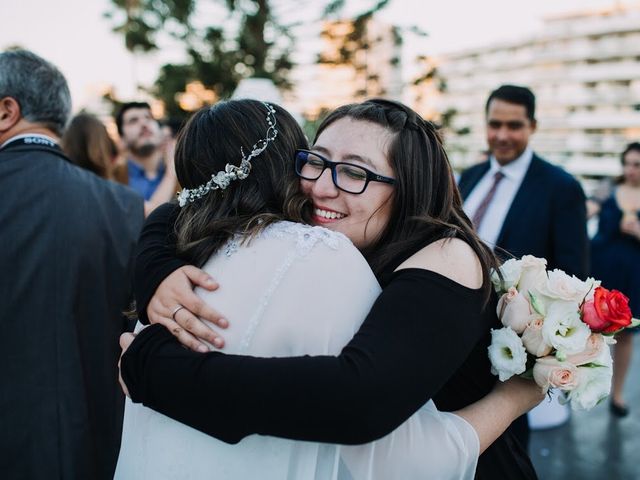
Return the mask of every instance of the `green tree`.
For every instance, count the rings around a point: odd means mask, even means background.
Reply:
[[[188,114],[180,103],[180,93],[184,92],[190,82],[199,81],[208,90],[213,91],[218,98],[229,97],[242,78],[251,77],[270,78],[279,88],[286,89],[291,87],[289,76],[294,65],[291,56],[296,42],[292,34],[296,23],[285,23],[275,14],[274,10],[311,8],[312,0],[199,0],[112,0],[112,9],[107,15],[115,23],[114,30],[122,35],[127,49],[132,52],[144,54],[158,49],[159,37],[168,36],[184,44],[186,56],[185,63],[163,65],[150,93],[164,102],[168,116],[184,116]],[[345,51],[360,48],[368,48],[365,37],[365,23],[373,14],[386,6],[390,0],[378,0],[372,7],[353,19],[354,32],[346,41]],[[202,19],[197,8],[216,7],[221,12],[215,25],[201,26]],[[344,0],[324,0],[325,7],[320,19],[339,15],[344,7]],[[347,62],[353,57],[352,53],[342,59]]]
[[[325,14],[328,18],[336,17],[336,23],[331,23],[322,31],[322,36],[331,44],[337,46],[332,50],[328,50],[319,54],[317,60],[319,64],[339,66],[348,66],[353,68],[358,86],[355,96],[359,98],[374,96],[382,96],[387,93],[378,81],[379,77],[375,69],[368,62],[368,53],[378,44],[383,41],[383,38],[370,32],[370,23],[375,13],[380,11],[389,4],[389,0],[379,0],[369,9],[362,12],[351,19],[343,20],[339,19],[340,11],[345,5],[345,0],[337,0],[330,3],[325,10]],[[392,25],[391,30],[394,44],[399,47],[402,43],[402,36],[398,27]],[[400,64],[400,58],[395,57],[390,60],[395,65]],[[342,28],[335,28],[338,22]]]
[[[123,35],[126,48],[135,53],[147,53],[158,49],[159,37],[168,36],[184,45],[186,59],[184,63],[163,65],[151,93],[163,101],[169,116],[184,116],[187,112],[180,106],[178,93],[185,91],[187,84],[198,80],[219,98],[228,97],[235,88],[240,79],[246,76],[268,77],[281,87],[288,88],[287,76],[293,65],[288,59],[293,43],[288,33],[273,17],[269,0],[228,0],[209,3],[219,10],[216,25],[202,26],[198,9],[197,0],[112,0],[113,9],[107,14],[115,24],[114,31]]]

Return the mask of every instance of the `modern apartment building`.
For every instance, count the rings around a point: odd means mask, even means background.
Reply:
[[[477,160],[480,152],[486,148],[484,129],[484,109],[488,93],[499,85],[507,83],[530,86],[537,97],[538,130],[533,139],[533,146],[537,152],[576,175],[593,177],[617,175],[620,171],[619,154],[627,143],[640,140],[640,6],[618,5],[605,10],[579,12],[546,18],[542,29],[531,37],[516,42],[495,44],[447,55],[439,60],[439,72],[446,85],[446,91],[436,98],[436,109],[441,112],[453,112],[452,125],[446,135],[447,147],[454,166],[461,169]]]

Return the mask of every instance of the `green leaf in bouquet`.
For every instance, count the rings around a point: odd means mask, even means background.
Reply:
[[[544,317],[545,315],[545,311],[544,304],[540,301],[536,295],[535,295],[530,291],[528,291],[529,299],[530,299],[530,303],[535,312]]]
[[[589,368],[607,368],[607,365],[591,362],[589,363],[580,365],[580,368],[584,367]]]
[[[567,356],[565,352],[561,351],[556,351],[555,356],[558,361],[562,362],[566,361]]]
[[[532,380],[534,379],[533,374],[533,368],[527,368],[524,372],[519,375],[520,377],[525,379]]]

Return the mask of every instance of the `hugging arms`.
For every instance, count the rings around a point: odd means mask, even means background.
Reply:
[[[432,397],[442,410],[458,410],[485,396],[493,387],[483,340],[494,317],[477,315],[482,309],[482,295],[436,273],[418,269],[406,269],[395,273],[355,336],[337,357],[253,358],[212,352],[205,355],[181,348],[169,331],[159,325],[144,330],[123,357],[122,373],[132,398],[167,415],[224,441],[235,442],[254,433],[306,440],[351,444],[370,442],[392,431]],[[166,242],[177,206],[165,205],[152,214],[143,232],[136,272],[140,315],[159,282],[158,292],[175,292],[186,271],[206,287],[206,275],[176,259],[170,243]],[[216,321],[221,317],[208,306],[203,306],[188,286],[181,296],[175,296],[175,304],[198,305]],[[192,327],[209,329],[181,309],[179,317]],[[169,325],[175,335],[186,338],[181,326]],[[506,402],[506,408],[522,409],[517,403]],[[150,317],[162,317],[150,306]],[[204,414],[212,407],[219,415]],[[174,268],[164,284],[163,276]],[[219,338],[209,333],[208,341]]]

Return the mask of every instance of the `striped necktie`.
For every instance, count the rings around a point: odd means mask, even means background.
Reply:
[[[474,214],[472,220],[474,226],[477,232],[479,229],[480,225],[497,190],[498,185],[505,176],[501,171],[497,171],[494,175],[494,180],[492,185],[490,189],[479,205]]]

